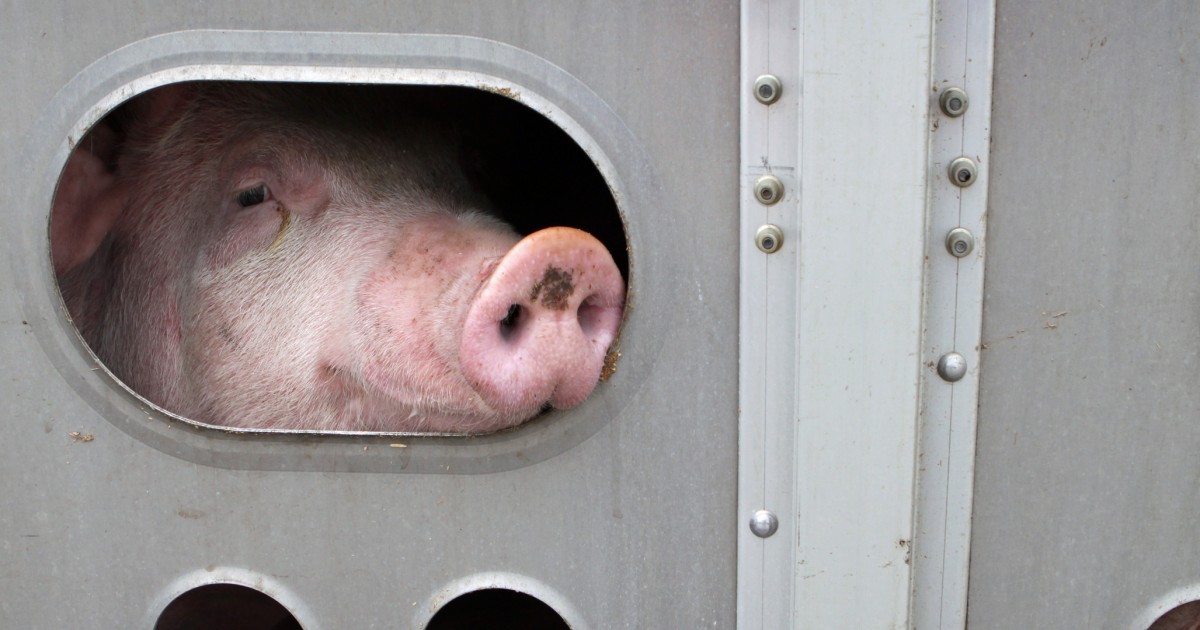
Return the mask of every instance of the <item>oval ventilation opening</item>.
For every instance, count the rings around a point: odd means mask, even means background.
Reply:
[[[234,82],[192,82],[167,85],[139,95],[109,113],[75,144],[60,179],[51,216],[51,253],[65,304],[84,341],[111,372],[139,395],[186,420],[233,429],[478,434],[509,428],[552,408],[568,409],[581,403],[614,367],[630,269],[624,225],[616,200],[593,158],[563,129],[521,102],[521,94],[511,89]]]

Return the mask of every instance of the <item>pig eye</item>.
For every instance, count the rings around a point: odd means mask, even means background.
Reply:
[[[236,201],[241,207],[246,208],[263,203],[267,198],[268,191],[265,184],[259,184],[251,188],[239,192],[236,197]]]

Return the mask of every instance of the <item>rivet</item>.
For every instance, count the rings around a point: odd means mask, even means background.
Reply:
[[[772,175],[764,175],[757,180],[754,187],[754,194],[756,199],[761,203],[765,205],[772,205],[778,202],[784,196],[784,188],[782,182],[776,177]]]
[[[969,102],[966,92],[960,88],[956,87],[951,87],[942,91],[939,100],[939,104],[940,108],[944,114],[950,117],[958,117],[963,115],[968,110]]]
[[[783,241],[783,233],[778,227],[772,224],[767,224],[762,226],[756,231],[755,242],[757,247],[763,252],[769,254],[776,252],[782,247]]]
[[[769,74],[765,74],[758,77],[754,84],[753,93],[757,101],[765,105],[771,105],[780,98],[782,90],[782,85],[779,79],[775,75]]]
[[[950,254],[958,258],[962,258],[970,254],[974,248],[974,238],[970,231],[963,228],[956,228],[948,231],[945,241],[946,248]]]
[[[939,376],[948,382],[953,383],[962,379],[967,374],[967,363],[965,357],[956,352],[950,352],[943,355],[940,359],[937,365],[937,369]]]
[[[948,172],[951,182],[957,186],[965,188],[973,184],[977,178],[977,168],[975,163],[972,159],[965,157],[959,157],[952,161],[949,167]]]
[[[779,523],[777,517],[771,512],[767,510],[757,510],[753,514],[749,522],[750,531],[760,538],[766,538],[771,536],[777,531]]]

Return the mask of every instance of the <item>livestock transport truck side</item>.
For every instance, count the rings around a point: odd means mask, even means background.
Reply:
[[[0,8],[0,44],[11,62],[0,76],[0,230],[7,242],[0,271],[0,398],[0,628],[1071,628],[1192,629],[1200,618],[1200,548],[1197,544],[1200,351],[1200,117],[1200,13],[1190,2],[1033,4],[997,0],[604,2],[396,2],[331,8],[328,3],[217,0],[206,4],[55,1]]]

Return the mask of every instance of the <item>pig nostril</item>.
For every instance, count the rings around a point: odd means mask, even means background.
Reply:
[[[603,308],[593,305],[594,296],[590,296],[580,304],[577,313],[577,317],[578,323],[582,331],[587,335],[591,335],[599,325],[599,318]]]
[[[509,307],[505,317],[499,323],[499,329],[502,339],[509,341],[513,335],[522,309],[519,304],[511,304]]]

